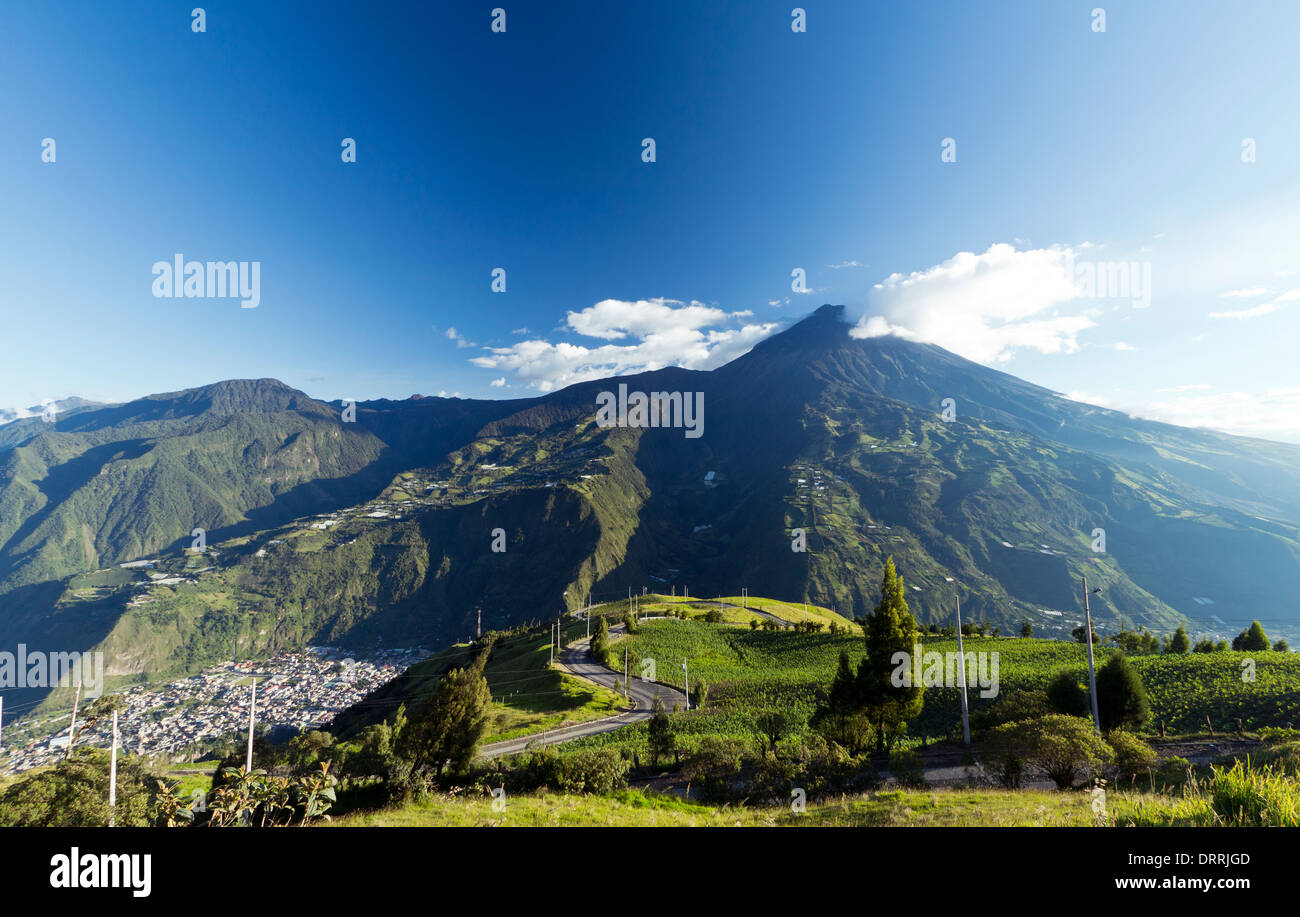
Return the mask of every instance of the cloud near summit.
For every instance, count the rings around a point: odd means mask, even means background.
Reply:
[[[1071,270],[1079,250],[1063,247],[1023,250],[1000,242],[983,253],[961,252],[927,270],[889,276],[871,289],[868,312],[851,332],[858,338],[892,334],[937,344],[968,359],[989,363],[1010,359],[1019,348],[1049,353],[1069,353],[1079,349],[1078,334],[1096,323],[1085,314],[1060,314],[1059,307],[1079,297]]]
[[[730,312],[700,303],[656,298],[633,301],[606,299],[584,309],[567,313],[566,327],[576,335],[608,342],[597,346],[533,339],[518,342],[508,347],[487,348],[487,354],[469,361],[482,368],[508,371],[526,385],[544,392],[584,381],[675,366],[693,369],[711,369],[738,357],[777,329],[778,322],[750,322],[751,311]]]

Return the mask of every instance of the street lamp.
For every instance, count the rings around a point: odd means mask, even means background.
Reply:
[[[1085,574],[1082,578],[1085,603],[1085,623],[1088,653],[1089,675],[1089,685],[1094,726],[1096,733],[1101,734],[1095,676],[1094,650],[1093,643],[1093,632],[1090,613],[1090,594],[1100,594],[1101,588],[1094,588],[1089,592]]]

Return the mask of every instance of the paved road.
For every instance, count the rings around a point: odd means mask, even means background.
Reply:
[[[634,708],[615,716],[589,721],[486,745],[481,748],[479,757],[488,758],[517,753],[527,748],[558,744],[613,730],[651,718],[655,696],[660,697],[669,712],[675,704],[684,711],[687,700],[682,692],[670,686],[649,682],[633,676],[629,686],[629,696]],[[600,664],[591,653],[589,638],[583,638],[562,649],[559,660],[560,668],[578,677],[612,689],[621,689],[621,675]],[[623,632],[624,625],[610,628],[611,636]]]

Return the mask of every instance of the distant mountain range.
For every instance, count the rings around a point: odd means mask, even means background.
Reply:
[[[0,424],[0,645],[104,650],[109,674],[164,676],[223,659],[313,644],[442,644],[471,635],[481,607],[484,627],[502,627],[645,587],[706,598],[741,590],[865,615],[874,605],[885,557],[894,554],[920,621],[949,621],[958,594],[966,617],[1013,629],[1028,619],[1040,634],[1065,634],[1082,618],[1081,574],[1103,590],[1092,602],[1101,629],[1137,624],[1229,635],[1259,617],[1272,635],[1300,634],[1300,447],[1144,421],[1075,401],[931,346],[892,337],[854,339],[838,305],[826,307],[713,372],[668,369],[576,385],[538,398],[504,401],[431,398],[361,402],[348,423],[341,404],[320,402],[275,380],[235,380],[115,405],[77,402],[48,423],[29,417]],[[596,424],[599,394],[626,391],[703,393],[703,433]],[[795,551],[796,529],[804,529],[807,551]]]

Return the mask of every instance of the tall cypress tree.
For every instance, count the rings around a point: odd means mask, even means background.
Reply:
[[[906,602],[903,579],[898,575],[891,555],[887,560],[881,587],[881,599],[874,612],[867,617],[864,632],[867,654],[859,665],[858,680],[861,700],[871,720],[876,726],[878,751],[884,751],[905,723],[919,715],[923,706],[924,685],[918,684],[895,686],[890,677],[898,665],[895,654],[906,653],[909,661],[919,640],[919,630]]]

